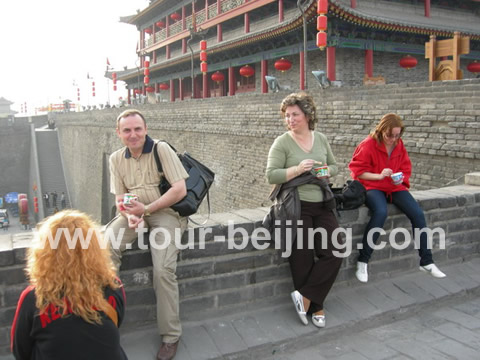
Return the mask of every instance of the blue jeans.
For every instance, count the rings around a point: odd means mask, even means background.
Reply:
[[[377,190],[367,190],[366,205],[370,209],[372,214],[369,222],[365,230],[362,242],[364,247],[359,252],[358,261],[368,263],[373,251],[367,241],[367,236],[370,230],[374,228],[382,228],[388,215],[387,210],[387,200],[386,195],[383,191]],[[409,192],[405,190],[392,193],[392,203],[398,207],[409,219],[412,225],[412,232],[415,228],[420,229],[426,228],[426,223],[424,213],[416,201]],[[420,236],[419,257],[420,255],[420,265],[423,266],[434,263],[433,262],[431,249],[428,248],[427,236],[427,232],[422,232]],[[374,243],[377,244],[379,233],[375,232],[372,238]]]

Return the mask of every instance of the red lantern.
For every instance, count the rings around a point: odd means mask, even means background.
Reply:
[[[205,62],[201,62],[200,67],[201,72],[205,74],[208,72],[208,64]]]
[[[152,33],[152,29],[150,28],[145,28],[144,31],[145,33],[150,34]]]
[[[165,27],[165,23],[162,21],[158,21],[154,24],[159,28],[163,28]]]
[[[181,16],[177,13],[172,13],[170,16],[171,19],[175,21],[177,21],[181,19]]]
[[[151,93],[155,91],[154,87],[148,86],[150,87],[146,87],[146,92]]]
[[[409,55],[406,55],[400,59],[399,64],[402,68],[411,69],[409,68],[414,68],[417,64],[418,63],[417,59]]]
[[[328,0],[318,0],[317,5],[317,14],[326,14],[328,11]]]
[[[207,53],[205,51],[201,51],[200,54],[200,61],[207,61]]]
[[[470,73],[471,72],[476,75],[478,73],[480,73],[480,63],[475,60],[467,65],[467,69]]]
[[[135,89],[134,92],[136,94],[141,94],[141,90],[139,89]]]
[[[292,65],[291,61],[287,60],[288,59],[281,58],[281,59],[276,61],[274,64],[275,69],[276,69],[282,72],[288,71],[291,67]]]
[[[149,60],[145,60],[144,63],[144,67],[147,68],[148,68],[150,64]]]
[[[200,50],[205,51],[207,50],[207,41],[205,40],[201,40],[200,43]]]
[[[115,91],[117,90],[117,86],[115,84],[113,87],[114,92]]]
[[[149,68],[145,68],[144,70],[144,74],[145,76],[149,76],[150,73]]]
[[[211,79],[216,82],[218,83],[224,81],[224,74],[218,71],[216,72],[211,75]]]
[[[327,46],[327,33],[322,31],[317,33],[316,44],[319,49],[322,50]]]
[[[169,89],[169,85],[166,83],[161,83],[159,86],[160,89],[163,90],[167,90]]]
[[[112,79],[117,79],[117,74],[118,73],[114,72],[112,74]]]
[[[148,76],[145,76],[144,79],[144,83],[145,85],[149,84],[150,81]]]
[[[241,67],[239,71],[240,75],[248,78],[249,77],[253,75],[254,75],[255,71],[254,68],[253,68],[248,65],[244,65],[246,66]]]
[[[326,31],[327,29],[327,17],[324,15],[319,15],[317,18],[317,30],[320,31]]]

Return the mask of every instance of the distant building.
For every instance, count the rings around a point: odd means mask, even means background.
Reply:
[[[14,116],[17,112],[10,109],[10,105],[14,103],[2,97],[0,97],[0,123],[4,124],[5,123],[13,123],[14,119]]]
[[[178,101],[183,99],[233,95],[245,92],[270,92],[265,76],[274,76],[280,89],[315,89],[319,86],[312,70],[322,70],[329,80],[338,80],[347,85],[364,85],[371,78],[389,83],[428,80],[428,62],[425,58],[425,44],[433,34],[438,40],[452,38],[455,30],[470,38],[470,54],[461,56],[461,67],[465,78],[476,76],[466,70],[468,64],[476,59],[480,60],[480,2],[471,0],[332,0],[327,3],[327,47],[323,52],[316,46],[317,26],[317,0],[298,0],[307,20],[306,39],[307,56],[304,56],[304,35],[302,13],[297,6],[297,0],[155,0],[148,7],[134,15],[122,18],[121,21],[135,25],[139,33],[137,52],[139,57],[137,68],[116,72],[117,79],[127,82],[128,102]],[[207,70],[204,74],[200,70],[200,39],[206,40]],[[415,68],[408,70],[399,66],[400,58],[412,55],[419,62]],[[193,81],[190,46],[194,53]],[[112,72],[107,72],[106,76],[112,78]]]

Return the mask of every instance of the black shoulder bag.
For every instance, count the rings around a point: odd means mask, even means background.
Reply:
[[[348,180],[346,184],[342,187],[338,188],[333,188],[331,189],[335,197],[337,210],[350,210],[358,208],[364,204],[366,199],[366,189],[359,181],[355,180]]]
[[[176,153],[189,176],[186,182],[187,195],[181,200],[170,207],[182,216],[189,216],[196,213],[205,196],[207,197],[208,209],[210,215],[210,209],[209,190],[214,180],[215,173],[186,152],[182,154],[178,154],[175,148],[167,142],[167,143]],[[159,186],[160,192],[163,195],[171,186],[167,181],[165,176],[163,176]],[[163,173],[163,169],[157,150],[157,142],[153,149],[158,171]]]

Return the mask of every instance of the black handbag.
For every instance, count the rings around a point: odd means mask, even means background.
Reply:
[[[336,206],[337,210],[350,210],[355,209],[361,206],[365,203],[366,197],[366,189],[359,181],[355,180],[348,180],[346,184],[342,187],[336,188],[331,188],[335,198],[336,202]]]
[[[189,216],[196,213],[205,196],[207,197],[208,209],[210,214],[210,210],[209,189],[213,183],[215,175],[214,172],[194,158],[186,152],[182,154],[177,154],[189,177],[186,181],[187,194],[183,199],[171,206],[172,209],[176,211],[182,216]],[[160,192],[163,195],[171,186],[167,181],[165,176],[163,176],[159,186]],[[157,150],[157,143],[156,143],[153,150],[158,171],[163,173],[163,169]],[[168,145],[177,153],[176,149],[167,142]]]

